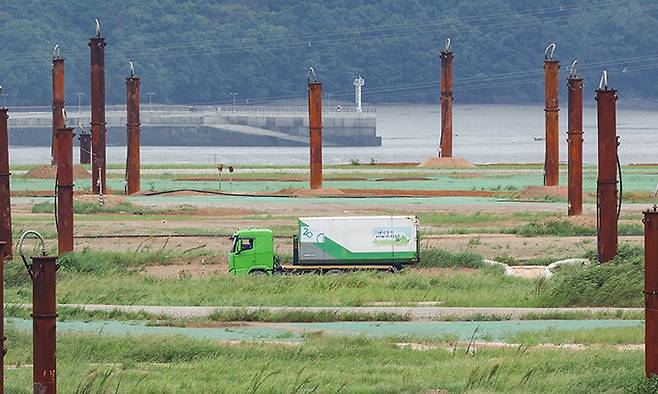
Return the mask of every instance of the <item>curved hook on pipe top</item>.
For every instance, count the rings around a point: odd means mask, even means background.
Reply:
[[[129,68],[130,72],[130,76],[131,78],[135,76],[135,72],[134,65],[132,61],[128,61]]]
[[[658,207],[658,185],[657,183],[653,196],[654,201],[653,208],[653,209],[655,212]]]
[[[46,256],[45,243],[45,241],[42,235],[36,231],[32,230],[26,230],[21,236],[19,240],[18,245],[19,255],[24,258],[25,258],[25,256],[23,252],[23,243],[25,239],[28,235],[33,235],[37,237],[40,241],[41,245],[41,252],[43,256]]]
[[[608,88],[608,80],[607,71],[605,70],[603,70],[599,86],[599,90],[606,89]]]
[[[451,43],[451,39],[449,38],[447,38],[445,44],[443,52],[448,52],[450,51]]]
[[[572,78],[576,77],[577,75],[577,71],[576,73],[578,61],[576,60],[574,60],[571,65],[570,68],[570,72],[569,77]]]
[[[554,53],[556,46],[556,44],[554,43],[550,43],[545,50],[545,60],[553,60]]]
[[[308,80],[309,83],[313,83],[317,82],[317,77],[313,67],[309,67],[307,74]]]
[[[52,56],[53,59],[59,59],[60,57],[60,49],[59,44],[56,44],[53,49]]]
[[[101,37],[100,23],[98,19],[96,18],[93,20],[95,21],[96,37]]]
[[[61,109],[63,122],[64,127],[66,127],[67,117],[67,113],[64,107]]]

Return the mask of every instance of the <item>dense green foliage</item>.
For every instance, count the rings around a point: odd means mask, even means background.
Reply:
[[[621,307],[641,307],[643,300],[644,268],[643,248],[624,244],[619,248],[619,255],[610,262],[603,264],[597,264],[586,268],[564,267],[549,281],[548,286],[540,296],[540,303],[544,306],[598,306],[613,305]],[[595,256],[589,256],[591,261],[595,261]]]
[[[650,0],[612,1],[542,0],[538,1],[452,0],[439,2],[430,0],[349,0],[296,2],[287,0],[229,0],[218,2],[204,0],[84,1],[51,2],[11,0],[0,7],[0,84],[5,85],[10,105],[48,105],[50,101],[50,54],[57,42],[66,61],[66,99],[69,106],[77,104],[76,92],[84,92],[83,105],[89,101],[89,51],[87,40],[94,32],[93,18],[100,18],[102,33],[106,37],[107,103],[124,103],[124,78],[128,73],[127,60],[135,61],[137,73],[142,79],[143,92],[154,92],[153,101],[171,103],[231,103],[230,92],[237,92],[240,102],[249,99],[251,103],[305,96],[306,68],[312,64],[332,99],[352,100],[352,79],[360,72],[366,78],[365,100],[370,102],[393,101],[434,101],[438,100],[439,54],[446,37],[451,37],[455,54],[455,96],[460,102],[543,101],[543,50],[549,42],[557,42],[556,56],[563,61],[562,81],[574,56],[581,62],[588,89],[593,89],[603,67],[608,69],[612,86],[624,91],[624,96],[658,97],[658,85],[648,83],[656,56],[658,17],[658,4]]]

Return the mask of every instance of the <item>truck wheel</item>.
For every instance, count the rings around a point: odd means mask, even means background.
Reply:
[[[343,270],[337,269],[331,269],[327,271],[326,270],[325,275],[339,275],[343,273]]]
[[[250,272],[250,275],[257,276],[262,276],[266,275],[266,272],[261,270],[255,270]]]

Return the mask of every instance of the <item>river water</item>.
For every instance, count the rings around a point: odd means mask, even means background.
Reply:
[[[492,163],[543,162],[544,152],[544,111],[541,105],[516,106],[512,105],[455,105],[453,119],[454,155],[463,157],[475,163]],[[356,159],[365,164],[372,159],[383,162],[417,162],[436,155],[440,131],[440,113],[438,105],[388,105],[377,107],[377,134],[382,137],[382,147],[326,147],[323,151],[324,162],[330,164],[344,164]],[[304,164],[308,162],[308,147],[159,147],[141,147],[142,163],[147,164],[170,163],[210,164],[217,162],[229,164]],[[655,110],[635,109],[627,105],[617,111],[617,132],[620,137],[619,155],[622,163],[658,163],[658,105]],[[585,163],[597,163],[596,108],[584,107],[584,141],[583,153]],[[13,164],[48,163],[49,147],[11,147],[10,155]],[[565,104],[560,113],[560,160],[566,162],[566,145],[567,115]],[[108,150],[108,163],[121,163],[125,161],[125,146],[110,146]]]

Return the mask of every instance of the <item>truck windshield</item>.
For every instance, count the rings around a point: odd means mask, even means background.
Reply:
[[[238,250],[237,249],[239,238],[237,236],[233,236],[232,239],[233,241],[231,249],[231,252],[234,253]]]

